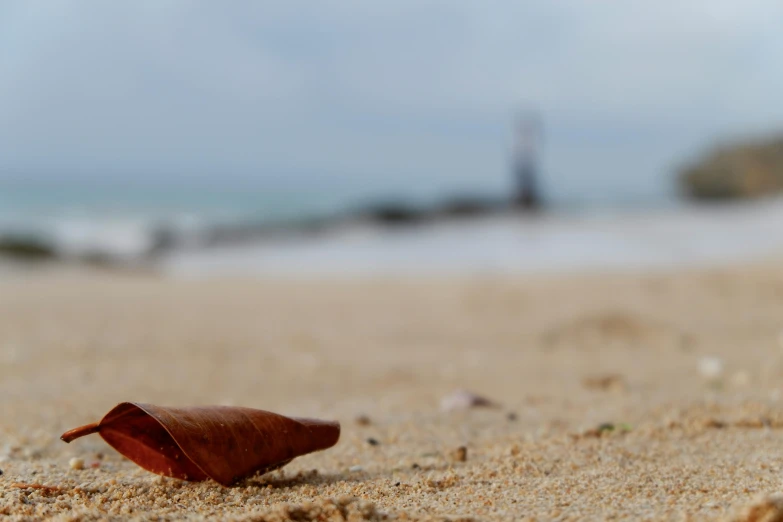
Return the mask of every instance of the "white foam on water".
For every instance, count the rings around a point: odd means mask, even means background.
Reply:
[[[721,264],[783,254],[783,199],[729,206],[683,207],[664,211],[624,212],[618,211],[577,215],[507,216],[447,222],[396,229],[357,225],[318,237],[267,240],[252,245],[174,252],[163,259],[161,266],[165,273],[179,277],[205,277],[229,275],[429,275],[582,271],[587,270],[633,270]]]

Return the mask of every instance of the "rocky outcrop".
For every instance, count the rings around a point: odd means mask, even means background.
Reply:
[[[689,165],[681,171],[679,180],[686,195],[691,198],[702,200],[722,200],[755,198],[783,192],[783,135],[757,141],[718,147],[693,164]]]
[[[14,260],[29,262],[36,261],[47,261],[55,259],[58,257],[56,250],[45,242],[33,237],[10,235],[5,236],[0,236],[0,258],[8,258]]]

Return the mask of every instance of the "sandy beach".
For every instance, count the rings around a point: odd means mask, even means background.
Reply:
[[[783,522],[783,103],[783,68],[771,66],[783,51],[783,0],[690,3],[512,2],[313,2],[305,9],[293,2],[38,2],[7,0],[0,7],[0,522],[185,521],[329,522],[664,521]]]
[[[418,278],[331,278],[174,280],[149,274],[57,270],[6,275],[0,279],[0,470],[0,514],[11,520],[101,520],[105,519],[354,520],[781,520],[783,505],[774,495],[783,490],[783,272],[776,263],[717,269],[681,269],[653,274]],[[58,439],[63,431],[96,420],[123,400],[174,406],[216,404],[255,407],[289,415],[336,419],[342,423],[342,438],[334,448],[299,458],[281,470],[226,488],[213,482],[193,483],[157,477],[123,458],[95,435],[67,444]],[[496,400],[500,407],[443,411],[441,401],[459,388]],[[72,458],[84,461],[84,470],[68,465]]]

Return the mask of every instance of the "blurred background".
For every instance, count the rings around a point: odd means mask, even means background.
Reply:
[[[3,2],[0,12],[0,267],[17,266],[34,261],[151,267],[164,273],[190,275],[286,272],[502,271],[653,266],[724,260],[782,250],[783,202],[775,197],[783,188],[783,33],[779,31],[783,8],[779,0],[623,2],[459,2],[401,1],[384,4],[345,0],[318,2],[133,2]]]

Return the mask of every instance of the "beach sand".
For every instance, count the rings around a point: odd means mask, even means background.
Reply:
[[[523,520],[627,519],[632,520],[781,520],[783,503],[775,494],[783,491],[783,269],[770,265],[641,275],[526,276],[497,278],[280,280],[236,279],[181,281],[151,275],[57,270],[0,278],[0,514],[12,520],[185,519],[281,520]],[[254,407],[289,415],[335,419],[343,423],[341,440],[334,448],[299,458],[280,470],[227,489],[213,482],[191,483],[154,476],[119,455],[95,435],[66,444],[58,439],[63,431],[98,419],[123,400],[171,406],[218,404]],[[459,388],[496,400],[500,407],[442,411],[441,400]],[[86,469],[71,469],[71,458],[83,459]]]

